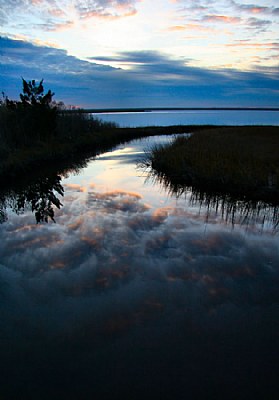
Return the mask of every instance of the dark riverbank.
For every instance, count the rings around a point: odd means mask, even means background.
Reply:
[[[279,142],[279,127],[249,126],[251,127],[226,127],[200,131],[188,138],[179,136],[171,145],[155,147],[150,156],[146,161],[146,165],[152,168],[154,174],[171,188],[187,186],[201,192],[227,193],[236,197],[270,201],[277,204],[279,200],[279,158],[278,154]]]
[[[71,164],[81,163],[85,160],[103,152],[111,149],[117,145],[129,141],[133,139],[156,135],[192,132],[203,129],[209,129],[214,127],[208,126],[179,126],[157,127],[135,128],[123,128],[111,127],[101,124],[90,131],[77,129],[76,134],[60,135],[44,141],[39,141],[27,146],[14,147],[11,145],[7,148],[1,151],[2,155],[0,163],[0,182],[2,187],[18,181],[27,178],[29,174],[40,173],[44,170],[48,170],[54,165],[60,170],[71,168]]]
[[[252,147],[251,154],[262,152],[255,148],[255,136],[245,135],[247,131],[257,130],[257,139],[261,131],[264,136],[260,144],[264,149],[262,153],[265,157],[258,157],[257,161],[268,156],[267,176],[276,176],[272,181],[277,181],[277,165],[270,165],[269,153],[270,149],[265,147],[270,141],[267,130],[278,133],[278,127],[243,127],[221,129],[222,124],[215,127],[213,136],[211,132],[215,125],[202,125],[185,124],[163,126],[162,119],[160,126],[150,126],[131,128],[120,128],[116,123],[97,119],[92,113],[118,112],[135,113],[136,111],[146,113],[154,111],[205,110],[253,110],[278,111],[278,108],[188,108],[100,109],[96,110],[67,109],[63,102],[57,103],[53,100],[54,94],[50,90],[44,94],[43,80],[36,84],[35,80],[26,81],[22,78],[22,91],[19,101],[10,100],[4,94],[0,102],[0,184],[4,187],[32,175],[37,171],[41,174],[45,169],[49,170],[51,164],[59,165],[60,170],[66,169],[74,163],[79,163],[104,151],[111,149],[118,144],[138,138],[154,135],[187,133],[201,131],[192,137],[186,144],[185,139],[178,140],[171,148],[161,149],[152,161],[152,165],[160,173],[190,178],[190,183],[203,182],[210,186],[217,184],[230,185],[231,180],[230,175],[235,173],[234,161],[232,171],[228,170],[226,160],[229,156],[241,164],[242,174],[245,178],[247,168],[253,170],[253,165],[242,165],[246,154],[236,152],[232,155],[223,150],[227,147]],[[262,173],[260,164],[252,178],[253,186],[257,186]],[[248,178],[244,185],[246,189],[251,183]],[[221,181],[218,177],[219,173],[218,169],[222,170]],[[193,155],[198,159],[193,165]],[[274,147],[278,149],[278,144],[275,140]],[[243,183],[235,182],[242,187]],[[200,157],[203,151],[205,156]],[[199,158],[195,156],[200,152]],[[183,164],[178,164],[181,159]],[[261,179],[260,185],[264,186]],[[268,178],[264,177],[265,183]]]

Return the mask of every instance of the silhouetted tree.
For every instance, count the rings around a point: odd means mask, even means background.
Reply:
[[[1,137],[9,146],[16,147],[30,145],[41,141],[46,142],[52,138],[56,133],[57,108],[53,101],[54,93],[50,90],[44,94],[43,79],[37,84],[35,80],[27,81],[22,78],[22,83],[23,87],[20,96],[20,101],[9,100],[5,94],[2,94],[1,107],[2,111],[1,116],[1,122],[2,128]]]
[[[23,88],[23,92],[20,96],[21,101],[24,106],[39,106],[48,107],[51,105],[52,101],[52,97],[53,97],[55,93],[52,93],[50,89],[46,94],[44,94],[43,79],[41,80],[39,84],[36,84],[35,80],[30,81],[28,82],[23,78],[22,77]]]

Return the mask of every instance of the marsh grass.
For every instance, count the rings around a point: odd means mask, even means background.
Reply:
[[[105,131],[113,132],[118,126],[112,123],[105,123],[86,114],[76,112],[72,114],[54,109],[24,108],[19,106],[13,109],[1,104],[0,109],[0,180],[6,179],[19,175],[32,168],[41,166],[46,161],[68,158],[72,156],[72,154],[92,146],[96,147],[102,141],[101,137]]]
[[[8,184],[10,180],[18,180],[24,175],[31,173],[38,168],[42,169],[51,162],[63,164],[67,164],[69,160],[73,161],[82,157],[94,156],[100,152],[110,150],[115,146],[133,139],[153,135],[179,133],[185,130],[184,126],[133,128],[120,128],[114,122],[105,122],[79,110],[74,111],[54,108],[47,109],[32,107],[26,108],[17,103],[15,108],[9,108],[3,101],[0,105],[0,184]],[[196,127],[187,127],[192,131]]]
[[[224,191],[235,194],[240,194],[258,197],[264,196],[278,199],[279,167],[279,127],[250,126],[248,127],[226,127],[196,132],[189,137],[178,137],[169,145],[153,148],[147,163],[162,176],[166,176],[174,182],[202,188],[207,190]]]

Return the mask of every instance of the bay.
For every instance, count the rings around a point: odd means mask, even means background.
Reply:
[[[118,124],[122,127],[160,126],[181,125],[265,125],[279,125],[279,111],[267,111],[235,110],[198,110],[194,111],[165,111],[139,112],[135,113],[131,112],[92,114],[96,117],[108,122],[114,122]]]

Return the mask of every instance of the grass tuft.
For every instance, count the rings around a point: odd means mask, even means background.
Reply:
[[[263,126],[247,126],[243,127],[226,127],[200,131],[196,132],[189,137],[178,137],[169,145],[153,148],[148,162],[156,172],[174,182],[216,191],[226,191],[230,193],[259,197],[266,196],[278,199],[279,187],[279,128]]]

